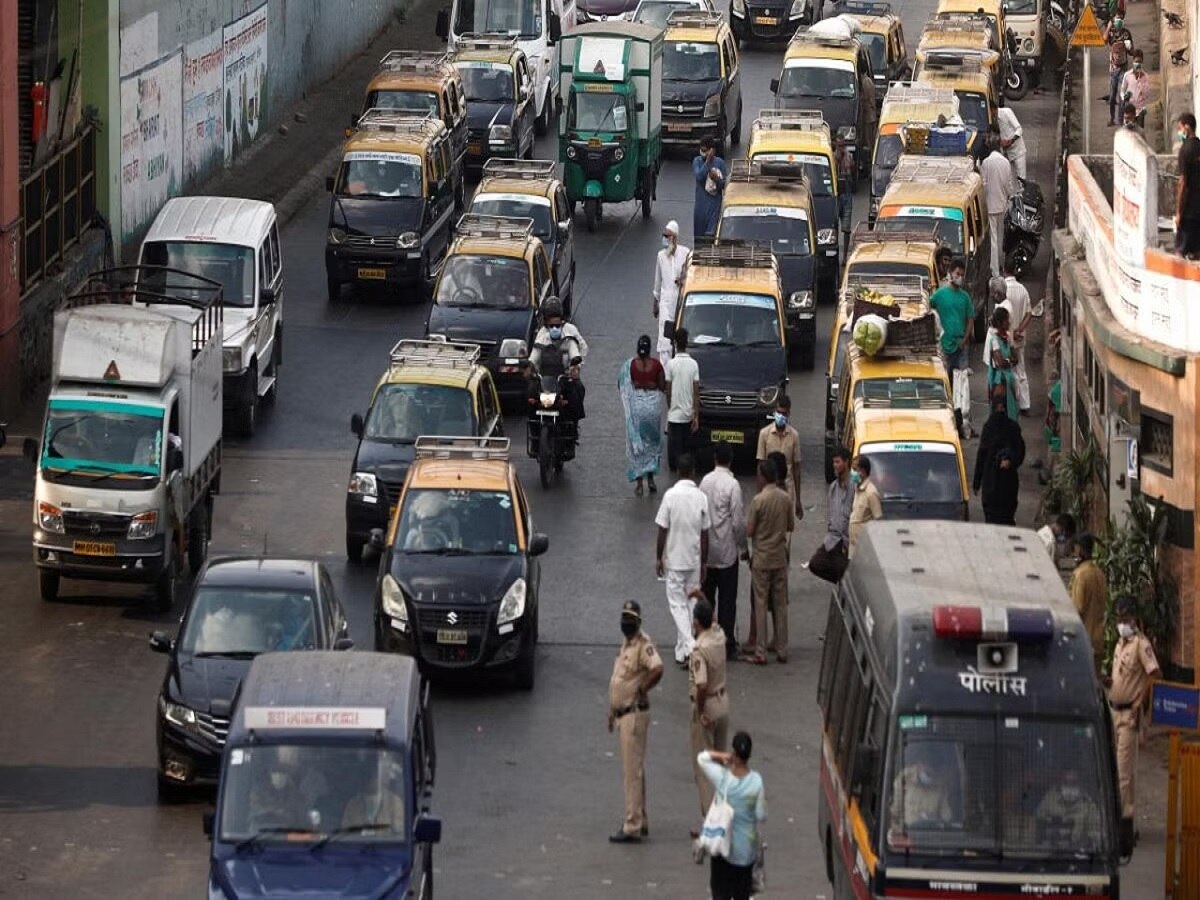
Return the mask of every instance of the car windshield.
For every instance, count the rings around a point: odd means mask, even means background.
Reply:
[[[924,278],[926,289],[931,276],[929,267],[921,264],[884,261],[861,261],[852,263],[846,275],[847,283],[857,276],[916,276]],[[878,281],[878,278],[866,279],[872,281]]]
[[[931,402],[947,402],[944,382],[938,379],[884,378],[866,378],[858,381],[855,390],[855,397],[865,399],[870,405],[885,405],[895,408],[915,407]]]
[[[1017,15],[1038,15],[1038,0],[1010,0],[1007,4],[1006,16],[1009,17]]]
[[[953,445],[927,442],[914,442],[907,444],[866,445],[860,451],[871,459],[871,479],[884,501],[961,502],[963,498],[957,454]]]
[[[920,715],[900,715],[889,788],[887,843],[893,852],[968,857],[1001,855],[1006,859],[1105,859],[1109,851],[1110,817],[1097,751],[1101,737],[1090,723],[1014,716]],[[966,671],[958,677],[1015,680],[1015,676],[975,676]]]
[[[874,229],[883,233],[892,232],[903,232],[918,229],[927,230],[930,222],[936,223],[936,242],[949,248],[953,254],[960,255],[963,251],[962,221],[949,218],[909,215],[896,215],[894,216],[882,216],[876,220]]]
[[[647,24],[664,30],[669,17],[673,12],[681,10],[697,10],[703,8],[699,4],[685,0],[674,2],[668,0],[668,2],[644,2],[639,4],[634,17],[634,21]]]
[[[717,234],[723,240],[733,240],[768,243],[776,255],[807,256],[811,254],[809,222],[803,211],[785,208],[745,206],[741,207],[727,207],[723,210]]]
[[[987,98],[979,92],[957,91],[955,93],[959,100],[959,114],[965,126],[982,134],[986,133],[989,123]]]
[[[459,0],[454,4],[455,16],[452,29],[456,35],[477,34],[514,34],[526,39],[539,37],[542,32],[542,10],[544,3],[539,0]]]
[[[818,153],[754,153],[752,159],[764,163],[785,163],[791,166],[799,165],[808,181],[812,196],[817,197],[833,196],[834,178],[830,158]]]
[[[778,96],[782,98],[799,98],[803,97],[826,98],[843,98],[852,99],[858,96],[853,69],[819,64],[806,60],[801,64],[790,63],[785,65],[778,89]]]
[[[884,76],[888,73],[886,54],[886,40],[884,35],[873,33],[861,32],[857,38],[860,44],[864,45],[867,51],[873,72],[876,76]]]
[[[716,80],[721,77],[719,52],[717,44],[706,42],[693,42],[672,41],[664,43],[662,72],[664,79],[699,82]]]
[[[568,127],[570,131],[586,133],[601,132],[624,132],[628,127],[628,113],[625,96],[617,93],[599,92],[585,92],[572,90],[568,112]]]
[[[477,194],[471,205],[469,213],[481,215],[532,219],[534,223],[534,234],[545,242],[552,241],[555,235],[552,223],[550,203],[547,199],[516,194],[488,194]]]
[[[119,401],[51,399],[46,420],[42,450],[42,467],[53,471],[110,474],[118,476],[158,476],[162,469],[164,410],[160,407],[142,405]]]
[[[151,241],[144,244],[141,261],[144,265],[169,267],[204,277],[222,284],[222,301],[226,306],[247,308],[254,306],[255,272],[254,251],[249,247],[205,241]]]
[[[408,553],[435,553],[452,551],[473,554],[495,554],[514,555],[519,553],[516,530],[516,520],[511,496],[507,492],[478,490],[411,489],[406,493],[396,533],[398,546]]]
[[[422,168],[420,156],[413,154],[355,151],[346,154],[337,178],[336,195],[344,197],[403,198],[422,198]]]
[[[505,64],[469,61],[456,64],[463,82],[465,97],[470,102],[511,102],[514,97],[514,75],[512,67]]]
[[[886,170],[886,174],[889,179],[891,172],[898,163],[901,155],[904,151],[904,142],[899,134],[884,134],[880,133],[877,139],[873,160],[873,166],[877,169]]]
[[[179,644],[180,652],[201,655],[245,654],[278,651],[317,649],[316,599],[313,590],[284,590],[264,588],[209,586],[201,584],[197,589]]]
[[[521,258],[497,257],[469,255],[453,255],[446,262],[438,281],[436,303],[443,306],[506,309],[523,309],[531,306],[532,301],[528,264]]]
[[[689,332],[691,345],[698,348],[709,346],[781,346],[780,325],[775,299],[769,295],[706,293],[690,293],[686,299],[681,324]]]
[[[269,843],[315,842],[329,838],[340,843],[405,843],[408,820],[404,754],[381,746],[372,737],[370,745],[258,744],[228,749],[221,783],[219,839],[224,842]]]
[[[421,435],[469,436],[475,433],[475,421],[471,394],[463,388],[435,385],[411,384],[390,384],[380,387],[365,421],[364,438],[381,442],[412,443]]]
[[[436,93],[426,91],[381,89],[368,92],[366,107],[384,109],[428,112],[440,116],[438,97]]]

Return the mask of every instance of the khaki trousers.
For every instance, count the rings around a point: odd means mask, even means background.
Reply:
[[[757,566],[752,569],[752,580],[754,595],[754,614],[757,631],[755,638],[754,651],[756,655],[763,656],[767,653],[765,648],[767,628],[768,600],[773,601],[772,618],[773,618],[775,651],[780,658],[786,659],[788,650],[788,571],[786,567],[774,569],[765,569]]]
[[[1139,734],[1137,710],[1112,710],[1119,791],[1123,818],[1130,818],[1134,817],[1135,799],[1135,783],[1138,755]]]
[[[622,764],[624,792],[624,818],[622,830],[629,834],[638,834],[648,826],[645,805],[645,778],[644,765],[650,715],[649,710],[627,713],[616,720]]]
[[[715,718],[710,715],[710,724],[708,728],[702,726],[693,702],[690,729],[691,756],[695,781],[698,789],[701,808],[701,817],[706,816],[714,797],[714,787],[696,761],[697,756],[704,750],[724,751],[727,746],[728,734],[728,713]]]

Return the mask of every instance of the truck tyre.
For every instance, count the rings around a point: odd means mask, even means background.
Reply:
[[[58,599],[60,584],[60,576],[58,572],[41,568],[38,573],[39,577],[39,592],[42,600],[46,602],[54,602]]]
[[[247,385],[242,388],[245,395],[237,409],[237,430],[240,435],[247,438],[253,437],[256,429],[258,398],[257,390],[258,378],[257,362],[255,360],[246,373]]]
[[[202,567],[207,556],[209,537],[209,515],[208,508],[212,500],[207,498],[194,508],[189,517],[187,547],[188,562],[190,571],[193,576],[197,575]]]
[[[362,561],[365,543],[347,532],[345,538],[346,555],[348,562],[354,565],[359,565]]]
[[[652,170],[647,169],[643,181],[641,201],[641,211],[644,219],[647,220],[651,217],[652,201],[654,194],[654,183],[655,177]]]
[[[174,605],[176,596],[177,568],[173,550],[169,547],[167,551],[171,555],[168,565],[155,584],[154,593],[154,611],[161,613],[170,612]]]

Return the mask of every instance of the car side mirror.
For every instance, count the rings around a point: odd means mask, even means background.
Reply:
[[[214,831],[215,815],[214,811],[204,812],[202,818],[202,824],[203,832],[206,836],[211,837]]]
[[[386,551],[386,537],[383,529],[375,528],[370,531],[368,544],[375,551],[382,553]]]
[[[184,464],[183,450],[176,447],[170,447],[167,456],[168,474],[182,469]]]
[[[570,232],[571,221],[569,220],[562,221],[558,223],[559,237],[564,240],[569,236]]]
[[[976,245],[974,237],[969,238],[969,252],[973,254],[976,250]]]
[[[350,422],[350,429],[353,434],[361,439],[364,429],[364,421],[362,416],[357,413],[353,413]]]
[[[437,13],[435,28],[435,32],[438,37],[444,40],[448,40],[449,32],[449,10],[443,9]]]
[[[779,78],[774,78],[770,80],[769,88],[772,93],[778,93],[779,85]]]
[[[23,440],[22,450],[22,454],[27,461],[36,465],[40,454],[40,449],[39,442],[33,438],[27,438]]]
[[[0,449],[7,443],[7,438],[6,429],[4,424],[0,423]]]
[[[325,180],[325,187],[326,191],[332,193],[334,189],[334,176],[327,176]]]
[[[561,40],[562,34],[562,26],[561,19],[557,14],[553,14],[549,17],[548,26],[548,36],[550,44],[554,44]]]
[[[336,640],[333,647],[335,651],[351,650],[354,646],[354,642],[351,638],[343,637]]]
[[[164,631],[155,631],[150,633],[149,638],[149,644],[151,649],[156,652],[167,654],[173,650],[174,646],[174,642]]]
[[[529,548],[529,556],[539,556],[547,552],[549,545],[549,539],[547,535],[542,533],[534,533],[531,538]]]
[[[274,302],[277,296],[275,287],[263,287],[260,291],[260,303],[267,304]]]
[[[432,844],[440,842],[442,827],[441,818],[422,813],[418,818],[414,830],[414,841],[419,844],[424,843]]]

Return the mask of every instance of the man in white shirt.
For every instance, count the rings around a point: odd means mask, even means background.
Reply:
[[[668,607],[677,629],[674,657],[679,666],[686,666],[695,643],[692,628],[691,592],[700,588],[707,564],[709,541],[710,518],[707,498],[694,481],[694,465],[691,455],[684,453],[678,460],[678,480],[664,495],[655,520],[658,527],[656,554],[656,570],[658,577],[665,578]]]
[[[690,436],[699,429],[699,370],[697,362],[687,352],[688,334],[686,329],[681,328],[676,331],[674,338],[676,352],[665,368],[665,378],[667,386],[668,458],[669,467],[672,472],[676,471],[679,458],[686,450]]]
[[[684,270],[690,250],[678,243],[679,226],[675,220],[670,220],[665,227],[662,236],[663,245],[657,255],[653,291],[653,314],[658,322],[657,348],[661,364],[665,367],[672,357],[673,341],[669,335],[673,327]]]
[[[738,650],[735,631],[739,567],[739,554],[747,549],[746,522],[743,494],[739,483],[731,470],[733,455],[731,447],[725,442],[719,442],[713,450],[715,468],[701,479],[699,487],[708,500],[710,528],[708,567],[703,589],[705,595],[715,608],[720,628],[724,632],[727,659],[735,659]]]
[[[1006,289],[1006,299],[1000,304],[1009,310],[1014,345],[1019,354],[1017,363],[1013,367],[1018,405],[1021,415],[1029,415],[1031,401],[1029,382],[1025,362],[1025,344],[1026,332],[1032,317],[1032,305],[1029,292],[1017,279],[1012,265],[1006,260],[1004,266]]]
[[[993,136],[990,146],[990,152],[981,165],[980,169],[984,185],[985,199],[989,223],[992,277],[1000,277],[1001,272],[1000,262],[1005,230],[1005,223],[1010,201],[1017,191],[1012,164],[999,150],[999,139]]]
[[[1026,179],[1027,167],[1027,151],[1023,136],[1023,129],[1013,110],[1007,106],[1001,106],[997,111],[997,121],[1000,131],[1000,143],[1004,153],[1011,163],[1016,176],[1022,180]]]

